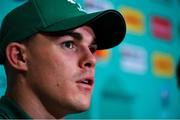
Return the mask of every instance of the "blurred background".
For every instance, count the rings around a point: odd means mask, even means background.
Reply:
[[[67,116],[66,118],[81,118],[98,119],[107,118],[105,119],[114,118],[131,118],[135,119],[144,118],[149,119],[158,118],[156,119],[165,118],[174,118],[172,119],[180,118],[180,90],[177,85],[176,69],[178,61],[180,60],[180,15],[178,11],[180,11],[180,0],[104,0],[77,0],[86,11],[91,12],[109,9],[115,9],[121,12],[126,20],[127,28],[127,33],[125,38],[121,45],[109,50],[101,51],[97,51],[97,58],[95,87],[90,108],[87,112]],[[10,10],[26,1],[27,0],[0,0],[0,24],[3,18]],[[6,79],[3,66],[0,66],[0,97],[4,94],[6,87]]]

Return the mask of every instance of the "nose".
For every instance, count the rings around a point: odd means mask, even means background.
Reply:
[[[84,69],[94,68],[96,63],[96,61],[95,52],[94,54],[89,50],[84,50],[83,53],[82,57],[81,55],[80,63],[80,67]]]

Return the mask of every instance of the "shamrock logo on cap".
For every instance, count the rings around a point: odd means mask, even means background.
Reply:
[[[76,1],[74,0],[66,0],[69,2],[73,4],[76,4]]]
[[[85,11],[78,2],[77,4],[76,1],[77,0],[66,0],[72,4],[76,4],[78,7],[76,8],[80,11],[85,12]]]

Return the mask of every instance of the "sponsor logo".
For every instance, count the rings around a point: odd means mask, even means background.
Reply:
[[[134,99],[133,96],[128,95],[128,93],[124,93],[121,91],[113,91],[112,89],[112,91],[105,89],[102,91],[102,94],[103,98],[108,99],[119,101],[122,101],[120,100],[124,101],[129,102],[127,101],[132,101]]]
[[[85,0],[84,3],[86,10],[87,11],[90,13],[104,10],[109,9],[113,9],[114,7],[111,1],[112,0]]]
[[[121,8],[120,10],[124,17],[127,24],[127,31],[133,33],[137,35],[137,34],[141,34],[140,35],[144,33],[145,32],[144,23],[144,15],[139,11],[133,8],[127,7],[121,7]]]
[[[108,60],[110,51],[108,50],[97,50],[96,52],[96,56],[98,60],[108,61],[106,60]]]
[[[120,64],[123,71],[131,73],[140,74],[145,74],[145,73],[147,69],[147,52],[143,47],[127,44],[123,46],[121,46],[120,51],[121,57],[122,59],[120,60]]]
[[[100,81],[101,79],[103,82],[102,86],[101,84],[101,89],[99,89],[99,95],[94,97],[93,99],[99,99],[100,102],[96,106],[100,112],[99,114],[101,117],[101,119],[108,119],[106,118],[113,119],[119,119],[120,116],[124,116],[125,114],[123,113],[129,113],[130,110],[131,112],[131,107],[135,100],[136,96],[135,96],[128,91],[122,88],[122,82],[120,78],[114,74],[112,76],[110,75],[111,76],[104,75],[100,75],[101,77]],[[124,112],[119,112],[122,111]],[[113,79],[113,83],[112,81]]]
[[[151,19],[151,29],[153,36],[157,37],[155,38],[160,38],[168,41],[171,40],[172,36],[172,27],[171,22],[167,19],[163,18],[159,16],[153,16]]]
[[[153,72],[155,76],[164,77],[170,78],[173,77],[174,73],[174,69],[173,68],[174,64],[173,59],[170,54],[161,53],[157,52],[154,52],[152,59],[153,59]]]
[[[170,96],[169,85],[163,85],[161,88],[161,94],[160,92],[161,98],[161,102],[163,107],[167,107],[170,103]]]

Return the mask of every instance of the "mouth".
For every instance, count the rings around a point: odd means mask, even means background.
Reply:
[[[80,80],[79,80],[76,82],[77,84],[77,88],[78,86],[79,90],[86,94],[90,94],[92,92],[94,83],[94,77],[88,77],[84,78]]]
[[[77,81],[77,83],[87,86],[88,86],[92,87],[94,83],[94,82],[93,78],[87,78]]]

